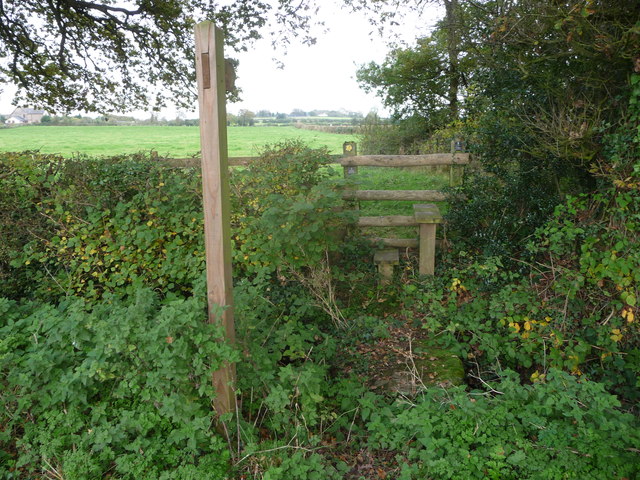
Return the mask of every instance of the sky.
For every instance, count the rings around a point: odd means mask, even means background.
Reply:
[[[256,112],[260,110],[288,113],[295,109],[309,110],[345,110],[366,114],[373,110],[382,115],[388,114],[379,98],[360,89],[355,78],[357,68],[372,61],[381,62],[389,50],[387,41],[394,32],[400,40],[411,45],[417,37],[426,35],[442,15],[441,9],[434,5],[428,6],[422,17],[406,19],[401,25],[381,38],[362,14],[355,14],[339,7],[334,0],[325,0],[329,5],[322,9],[320,19],[324,21],[326,31],[317,29],[317,44],[310,46],[292,43],[286,53],[282,50],[274,50],[268,38],[258,41],[245,53],[226,52],[227,56],[239,59],[237,86],[242,89],[242,102],[227,104],[227,111],[237,113],[241,108]],[[0,114],[10,113],[14,108],[11,104],[16,89],[6,85],[0,96]],[[195,105],[193,111],[179,111],[174,108],[163,109],[158,116],[170,119],[180,116],[186,118],[197,117]],[[149,118],[150,112],[137,111],[128,113],[142,119]],[[274,58],[283,63],[285,68],[280,69]]]

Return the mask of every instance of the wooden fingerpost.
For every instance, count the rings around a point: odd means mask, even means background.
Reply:
[[[196,59],[200,128],[203,200],[205,229],[206,270],[208,306],[208,321],[212,323],[221,322],[224,328],[226,341],[234,343],[235,337],[233,310],[231,262],[230,199],[228,180],[228,171],[225,92],[225,64],[223,54],[223,33],[210,22],[202,22],[195,27]],[[216,397],[212,403],[218,416],[235,410],[235,364],[226,363],[213,374],[213,383],[216,390]],[[225,308],[220,316],[221,307]]]
[[[414,206],[414,214],[415,220],[419,225],[419,273],[422,275],[434,275],[435,271],[436,228],[438,223],[442,223],[442,216],[438,208],[435,204],[418,204]]]
[[[462,185],[463,181],[464,173],[464,165],[458,165],[454,163],[450,167],[450,176],[449,183],[451,187]],[[451,141],[451,152],[455,161],[455,157],[456,159],[456,154],[464,152],[465,148],[465,143],[461,138],[456,138]]]

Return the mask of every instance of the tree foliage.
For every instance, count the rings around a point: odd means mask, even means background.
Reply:
[[[1,0],[0,8],[0,83],[16,83],[19,89],[18,100],[56,111],[82,110],[92,112],[132,110],[150,105],[158,109],[170,100],[181,107],[192,107],[195,96],[195,79],[193,27],[198,22],[206,19],[215,21],[226,33],[226,43],[236,49],[246,49],[248,43],[263,36],[267,30],[276,42],[286,44],[295,36],[301,36],[304,42],[313,42],[309,33],[315,8],[314,1],[275,0],[271,2],[256,0],[227,2],[226,6],[206,0],[131,0],[124,2],[113,0]]]

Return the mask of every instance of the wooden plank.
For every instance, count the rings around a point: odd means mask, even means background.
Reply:
[[[449,185],[453,187],[462,185],[464,180],[464,166],[460,165],[453,165],[450,167],[449,178]],[[460,153],[464,152],[465,146],[465,142],[461,138],[457,138],[451,141],[451,153],[453,154]]]
[[[419,248],[419,238],[383,238],[373,237],[369,239],[374,245],[381,244],[387,247],[404,248]]]
[[[383,250],[379,250],[375,252],[374,257],[374,263],[378,264],[385,263],[395,265],[399,264],[399,254],[397,249],[385,249]]]
[[[202,162],[203,204],[204,210],[208,319],[211,324],[221,322],[224,328],[226,340],[232,344],[235,340],[233,309],[231,260],[230,201],[228,178],[223,38],[222,31],[209,22],[202,22],[195,27],[196,57]],[[235,365],[227,363],[213,373],[213,383],[216,390],[216,397],[212,402],[218,416],[235,410]],[[218,316],[222,306],[225,310]]]
[[[358,226],[363,227],[378,227],[401,226],[417,226],[418,224],[415,220],[414,216],[390,215],[388,216],[363,216],[358,219]]]
[[[393,278],[393,266],[399,264],[399,254],[397,249],[386,249],[382,250],[376,251],[374,255],[374,263],[378,266],[378,270],[380,278],[380,285],[389,285]]]
[[[437,205],[433,204],[417,204],[413,206],[414,208],[414,215],[416,222],[421,223],[442,223],[443,218]]]
[[[356,190],[344,191],[343,198],[347,199],[364,200],[378,200],[412,201],[431,202],[445,201],[447,197],[444,193],[436,190]]]
[[[340,162],[343,167],[352,166],[406,167],[417,166],[450,165],[464,165],[469,163],[469,153],[457,153],[453,154],[447,153],[441,154],[415,155],[377,155],[355,156],[344,158]]]

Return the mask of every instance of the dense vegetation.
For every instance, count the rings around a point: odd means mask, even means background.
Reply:
[[[499,257],[476,257],[455,248],[444,255],[437,278],[418,278],[409,262],[393,286],[378,288],[370,260],[370,250],[350,228],[354,215],[341,209],[341,181],[326,166],[330,159],[326,152],[292,142],[264,151],[260,162],[232,174],[235,289],[239,342],[237,349],[216,341],[221,333],[205,322],[203,279],[204,261],[198,175],[195,171],[163,168],[143,157],[65,160],[28,153],[2,156],[2,277],[2,412],[3,477],[28,479],[39,472],[49,478],[222,478],[236,475],[257,478],[498,478],[628,478],[637,474],[638,423],[631,406],[637,401],[638,337],[636,310],[638,246],[629,230],[640,210],[635,177],[594,197],[572,200],[557,209],[555,216],[533,238],[527,254],[538,261],[538,269],[505,270]],[[432,347],[446,348],[465,359],[469,386],[427,386],[417,398],[398,396],[375,388],[376,352],[363,350],[365,345],[384,345],[393,332],[423,332]],[[227,435],[220,436],[212,425],[210,372],[226,360],[238,361],[239,417],[226,419]]]
[[[461,134],[476,157],[463,186],[452,189],[435,277],[420,277],[413,257],[404,257],[391,284],[380,286],[371,259],[372,248],[354,228],[355,214],[341,198],[349,184],[330,168],[328,151],[292,141],[264,148],[258,162],[231,173],[234,288],[238,343],[225,345],[216,326],[206,324],[200,179],[197,171],[162,167],[143,155],[68,159],[27,152],[0,155],[0,476],[7,478],[66,478],[179,479],[202,478],[291,479],[387,478],[410,479],[627,479],[640,477],[638,412],[640,356],[638,305],[640,277],[640,80],[638,15],[631,2],[447,2],[449,20],[420,45],[420,61],[456,77],[452,84],[436,85],[440,103],[433,102],[424,76],[388,98],[424,87],[424,111],[398,110],[398,129],[370,122],[369,143],[429,151]],[[211,407],[211,372],[228,360],[238,366],[237,414],[224,416],[220,434]],[[405,80],[416,53],[402,50],[384,68],[368,67],[368,80],[377,78]],[[410,378],[411,390],[389,388],[389,380],[399,372]],[[463,379],[443,370],[445,356],[464,367]],[[417,123],[428,127],[429,138],[415,137]]]

